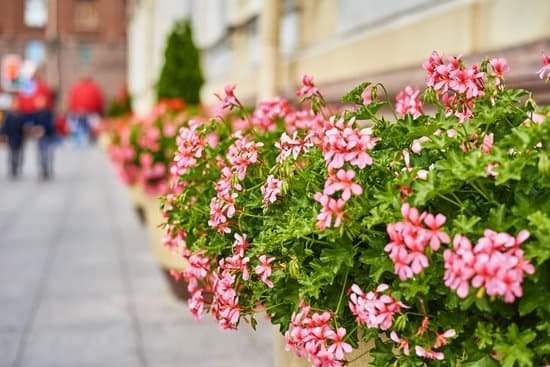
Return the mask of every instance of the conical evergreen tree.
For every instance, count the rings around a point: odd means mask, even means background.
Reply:
[[[165,58],[159,79],[156,86],[157,99],[168,98],[183,98],[186,104],[195,105],[200,102],[200,90],[204,82],[203,76],[200,64],[200,58],[199,51],[193,42],[191,25],[188,20],[184,20],[176,22],[168,38],[164,54]]]

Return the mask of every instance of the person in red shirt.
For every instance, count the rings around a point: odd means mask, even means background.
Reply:
[[[40,78],[36,76],[26,82],[26,83],[17,95],[17,105],[22,121],[32,123],[37,131],[39,131],[38,145],[39,155],[39,164],[41,172],[41,176],[44,180],[48,180],[53,174],[53,141],[55,132],[53,108],[53,93],[49,86]]]
[[[103,97],[101,89],[95,81],[88,77],[84,77],[72,86],[69,96],[69,114],[68,119],[70,123],[74,144],[79,146],[83,135],[87,134],[90,141],[95,142],[94,126],[94,122],[98,120],[97,116],[103,112]]]

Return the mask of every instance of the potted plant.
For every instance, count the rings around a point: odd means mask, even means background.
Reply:
[[[222,107],[241,113],[241,128],[235,132],[224,118],[191,122],[179,131],[174,162],[172,191],[163,198],[163,211],[166,218],[166,245],[183,256],[190,264],[183,272],[172,272],[175,278],[183,277],[188,282],[189,307],[195,318],[211,312],[223,328],[234,329],[246,322],[255,327],[257,313],[266,313],[285,336],[286,347],[316,366],[338,366],[369,363],[379,366],[459,365],[466,366],[539,366],[550,363],[550,215],[549,106],[537,106],[528,91],[507,89],[504,80],[508,67],[504,59],[485,60],[479,65],[466,66],[460,57],[444,58],[434,52],[424,64],[428,87],[424,92],[408,87],[397,95],[394,108],[382,84],[363,83],[342,98],[348,106],[339,111],[330,111],[310,76],[304,76],[298,94],[305,106],[298,110],[281,98],[260,102],[252,114],[246,113],[230,85],[220,97]],[[429,104],[436,112],[426,115],[424,104]],[[380,115],[382,107],[393,117],[388,119]]]

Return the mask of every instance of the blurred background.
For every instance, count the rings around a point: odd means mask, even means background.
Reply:
[[[168,267],[152,255],[150,238],[135,212],[134,202],[113,176],[106,154],[93,143],[102,125],[114,118],[132,119],[134,115],[147,116],[163,98],[178,98],[205,109],[216,105],[214,94],[228,84],[237,84],[236,95],[247,105],[276,94],[293,100],[302,75],[310,74],[327,100],[333,103],[361,81],[383,82],[392,97],[407,85],[424,86],[422,63],[434,50],[447,54],[463,54],[468,62],[488,56],[507,58],[511,70],[505,79],[508,86],[530,89],[540,105],[550,103],[550,88],[537,77],[543,51],[550,52],[550,0],[79,0],[0,0],[0,122],[0,186],[0,366],[240,366],[273,366],[275,351],[283,350],[268,323],[260,323],[259,331],[223,332],[209,320],[197,325],[189,316],[173,281],[166,285]]]

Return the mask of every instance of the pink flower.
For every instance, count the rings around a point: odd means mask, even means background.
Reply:
[[[291,317],[291,322],[288,330],[285,334],[286,345],[285,350],[293,350],[298,357],[306,356],[308,360],[312,362],[314,366],[321,367],[342,367],[344,360],[344,353],[348,353],[353,350],[349,344],[344,342],[346,333],[346,328],[340,328],[335,332],[329,325],[332,316],[330,312],[316,313],[311,314],[311,307],[301,302],[299,312],[294,312]]]
[[[345,202],[342,198],[337,200],[329,197],[328,195],[320,193],[316,193],[313,198],[322,205],[321,213],[317,217],[317,227],[322,231],[330,227],[333,223],[333,227],[339,227],[344,214],[343,207]],[[336,218],[332,224],[333,215],[336,215]]]
[[[390,253],[389,257],[394,263],[394,272],[398,275],[401,280],[406,280],[421,272],[425,268],[429,266],[429,260],[425,252],[425,248],[429,245],[436,252],[439,248],[441,242],[448,243],[450,240],[448,235],[439,228],[447,221],[445,216],[441,214],[434,215],[424,212],[420,213],[417,208],[413,208],[405,202],[400,209],[405,222],[389,223],[387,226],[387,231],[390,241],[383,250]],[[422,226],[423,222],[427,227]]]
[[[276,163],[281,163],[287,159],[287,158],[291,157],[295,160],[297,159],[300,153],[307,153],[312,146],[312,144],[303,139],[298,138],[296,130],[291,137],[285,133],[282,133],[280,141],[275,144],[275,147],[279,149],[280,152],[276,159]]]
[[[502,78],[504,74],[509,72],[510,69],[505,58],[500,58],[490,59],[490,65],[492,66],[493,72],[491,75],[495,77],[495,85],[497,86],[501,85],[502,81]]]
[[[445,272],[444,277],[445,285],[451,289],[456,290],[459,297],[464,299],[467,295],[469,290],[469,279],[474,275],[473,264],[474,258],[471,243],[467,237],[458,234],[454,236],[453,245],[453,250],[448,249],[444,251]]]
[[[494,135],[495,134],[491,133],[487,135],[486,134],[483,140],[482,152],[485,154],[489,154],[493,145],[494,141]]]
[[[446,217],[442,214],[438,214],[435,216],[432,214],[427,214],[424,218],[425,225],[430,229],[426,232],[430,238],[430,245],[433,250],[436,251],[440,248],[440,242],[449,243],[450,239],[447,233],[440,231],[440,227],[446,222]]]
[[[419,98],[420,90],[407,86],[404,90],[398,93],[396,97],[396,112],[404,116],[410,113],[415,119],[423,114],[423,105]]]
[[[444,354],[440,352],[432,351],[429,347],[427,351],[422,347],[417,345],[416,347],[415,345],[415,349],[417,356],[429,359],[433,359],[442,360],[444,359]]]
[[[422,150],[422,146],[421,145],[422,143],[430,141],[430,140],[428,137],[424,136],[423,137],[413,140],[411,147],[411,151],[416,154],[420,154]]]
[[[267,207],[270,203],[274,203],[277,199],[277,197],[281,195],[281,190],[283,181],[274,177],[273,175],[269,175],[265,184],[261,186],[261,191],[264,198],[264,206]]]
[[[271,131],[276,130],[278,121],[281,124],[291,112],[291,108],[287,100],[277,97],[266,100],[263,100],[258,103],[250,119],[252,123],[253,127],[260,129],[262,131]]]
[[[463,298],[467,297],[470,279],[472,287],[477,288],[484,287],[489,296],[502,296],[505,302],[510,303],[523,295],[521,286],[525,273],[533,274],[535,270],[532,264],[527,260],[523,258],[523,250],[519,249],[520,244],[528,238],[529,234],[526,230],[521,231],[516,238],[504,232],[498,233],[485,229],[484,236],[480,238],[473,250],[469,241],[464,237],[459,235],[455,236],[453,251],[446,249],[444,253],[445,269],[445,283],[449,288],[457,290],[459,297]]]
[[[272,262],[276,259],[273,257],[269,258],[268,259],[266,255],[261,255],[257,258],[259,259],[261,264],[255,267],[255,273],[260,276],[261,280],[269,287],[273,289],[274,285],[268,278],[272,273],[271,262]]]
[[[366,294],[362,291],[358,285],[354,284],[351,288],[349,307],[351,311],[356,317],[356,321],[360,324],[364,324],[370,328],[379,328],[382,330],[388,330],[392,325],[392,319],[394,315],[401,312],[401,308],[408,308],[402,303],[397,301],[390,296],[382,293],[389,288],[386,284],[379,285],[375,291],[371,291]]]
[[[225,95],[223,97],[216,93],[214,94],[221,102],[221,108],[224,109],[232,109],[235,107],[239,107],[240,103],[236,97],[235,98],[234,91],[237,85],[226,85],[224,88]]]
[[[372,164],[372,159],[366,151],[373,149],[376,143],[380,139],[372,137],[372,128],[365,128],[360,130],[354,127],[355,119],[353,118],[346,122],[341,118],[337,121],[333,115],[322,134],[320,144],[323,151],[323,156],[327,164],[329,170],[342,168],[346,162],[357,167],[362,168]]]
[[[334,175],[330,175],[326,182],[324,192],[327,195],[331,195],[338,191],[342,191],[341,197],[345,202],[351,198],[351,194],[358,195],[362,194],[362,189],[360,185],[357,184],[352,181],[355,176],[355,171],[351,170],[352,169],[346,171],[341,169]]]
[[[540,79],[550,79],[550,56],[547,55],[543,53],[542,58],[542,66],[537,73],[538,73]]]
[[[498,172],[494,170],[500,165],[497,163],[488,163],[486,167],[486,172],[488,176],[496,177],[498,174]]]
[[[233,253],[243,257],[245,252],[248,248],[249,244],[246,239],[247,235],[245,234],[241,235],[235,232],[234,236],[235,240],[233,244]]]
[[[345,342],[346,328],[338,328],[337,333],[331,332],[328,337],[332,342],[328,349],[328,353],[333,353],[337,360],[344,360],[344,353],[351,353],[352,349],[351,345]]]
[[[362,102],[363,100],[363,105],[367,106],[368,105],[372,103],[372,89],[369,85],[369,87],[366,87],[361,94]]]
[[[455,336],[457,332],[453,329],[449,329],[442,334],[437,333],[436,336],[436,341],[434,345],[434,348],[438,348],[447,344],[448,343],[447,339]]]
[[[393,330],[390,334],[390,336],[391,340],[398,344],[398,348],[401,349],[403,349],[403,353],[407,356],[411,355],[410,354],[409,344],[407,340],[404,340],[398,337],[398,336]]]
[[[310,98],[314,95],[318,93],[318,90],[314,85],[312,76],[306,74],[304,75],[303,75],[301,80],[302,82],[302,86],[296,93],[297,96],[305,98]]]

